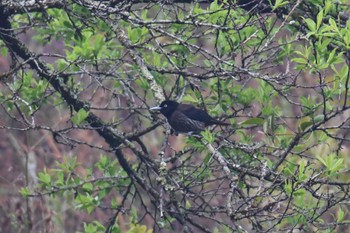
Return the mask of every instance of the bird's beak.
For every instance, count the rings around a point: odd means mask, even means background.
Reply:
[[[150,110],[159,110],[163,109],[159,106],[154,107],[150,108]]]

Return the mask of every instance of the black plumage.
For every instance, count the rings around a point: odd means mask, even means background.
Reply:
[[[181,104],[175,101],[169,100],[164,100],[159,106],[151,108],[151,110],[159,110],[167,118],[168,122],[174,131],[181,133],[197,133],[205,129],[207,126],[216,124],[217,125],[230,125],[230,124],[215,119],[210,116],[206,111],[196,108],[192,105],[188,104]]]

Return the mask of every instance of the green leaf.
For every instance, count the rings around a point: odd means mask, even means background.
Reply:
[[[316,24],[312,19],[308,18],[303,18],[306,23],[308,27],[311,32],[316,33]]]
[[[299,166],[298,178],[298,182],[301,182],[307,179],[308,177],[306,173],[306,166],[307,162],[304,160],[302,160]]]
[[[195,103],[199,103],[199,100],[195,98],[190,95],[186,95],[183,97],[183,101],[186,102]]]
[[[327,60],[327,64],[329,64],[329,66],[332,62],[335,55],[336,49],[333,49],[330,53]]]
[[[217,11],[219,9],[218,0],[214,0],[210,5],[209,10],[212,11]]]
[[[331,1],[327,0],[326,0],[324,4],[324,8],[325,12],[324,12],[326,16],[332,9],[333,5],[333,3]]]
[[[324,116],[325,115],[321,114],[319,115],[318,115],[313,118],[313,122],[316,123],[322,122],[324,120]]]
[[[63,23],[64,26],[68,28],[73,28],[73,27],[70,21],[64,20]]]
[[[329,23],[331,27],[332,30],[339,33],[339,30],[335,21],[333,18],[329,18]]]
[[[292,58],[292,61],[300,64],[308,64],[308,61],[304,58]]]
[[[146,9],[144,9],[141,14],[141,18],[146,21],[148,19],[147,15],[149,11]]]
[[[286,180],[284,185],[284,189],[287,195],[291,195],[293,190],[293,185],[291,180]]]
[[[349,50],[350,40],[350,31],[346,31],[344,36],[343,37],[345,44]]]
[[[251,118],[249,119],[248,119],[244,121],[239,123],[241,125],[263,125],[265,121],[264,119],[260,118]]]
[[[212,143],[215,139],[215,138],[211,132],[207,129],[203,131],[202,130],[201,135],[202,135],[204,140],[205,140],[209,143]]]
[[[84,233],[101,233],[106,231],[105,227],[99,222],[98,221],[94,221],[91,223],[84,223]],[[114,230],[108,232],[115,233],[119,232],[115,230],[118,230],[113,228],[111,228]]]
[[[342,68],[341,68],[339,73],[338,74],[341,79],[346,78],[348,75],[349,71],[349,67],[347,65],[343,65]]]
[[[82,108],[71,118],[73,119],[71,119],[74,124],[79,125],[88,117],[89,113],[89,112]]]
[[[1,47],[1,52],[0,52],[3,57],[7,57],[8,53],[8,49],[5,47]]]
[[[86,183],[82,186],[85,191],[92,191],[93,189],[93,185],[90,183]]]
[[[149,89],[149,84],[147,80],[143,78],[138,78],[140,79],[136,79],[135,82],[135,83],[141,87],[141,88],[145,90]]]
[[[317,15],[317,17],[316,22],[317,22],[316,26],[316,30],[318,30],[319,29],[323,19],[323,10],[321,10]]]
[[[162,60],[161,55],[153,51],[152,53],[153,63],[154,66],[159,66],[157,67],[161,66]]]
[[[92,49],[95,56],[97,56],[101,51],[104,44],[104,37],[100,34],[98,35],[97,35],[93,38],[94,40],[92,45]]]
[[[322,114],[315,116],[312,118],[308,117],[301,119],[301,123],[299,124],[299,128],[301,131],[305,131],[310,128],[310,126],[314,125],[315,124],[323,121],[324,119],[324,115]]]
[[[299,127],[302,132],[306,130],[311,126],[313,125],[313,122],[311,121],[305,121],[301,123],[300,123]]]
[[[275,3],[272,8],[273,11],[277,9],[278,8],[282,7],[288,4],[290,2],[281,0],[276,0]]]
[[[75,200],[77,203],[77,207],[80,208],[85,209],[87,210],[89,214],[93,211],[97,203],[97,201],[93,196],[89,195],[84,195],[80,193],[79,193],[75,199]]]
[[[25,188],[21,188],[19,192],[23,197],[28,197],[30,195],[30,191],[28,187],[23,187]]]
[[[337,212],[337,222],[339,223],[343,222],[345,216],[345,212],[342,210],[343,209],[339,207],[338,211]]]
[[[338,157],[335,153],[331,153],[333,154],[327,155],[323,158],[320,154],[316,155],[316,157],[326,168],[327,173],[329,176],[336,175],[338,171],[344,167],[344,163],[343,165],[344,159],[342,158],[338,158]]]
[[[40,172],[38,175],[38,180],[46,185],[50,185],[51,183],[51,177],[45,170],[44,172]]]

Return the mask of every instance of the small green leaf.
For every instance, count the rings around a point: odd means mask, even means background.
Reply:
[[[260,118],[252,118],[248,119],[240,123],[240,125],[263,125],[265,121],[264,119]]]
[[[141,18],[145,21],[148,19],[147,15],[149,11],[147,9],[143,9],[141,14]]]
[[[205,139],[208,143],[212,143],[213,142],[215,138],[211,132],[207,129],[206,130],[201,132],[202,137],[203,135],[204,141]]]
[[[51,183],[51,177],[48,173],[47,174],[45,170],[44,172],[40,172],[38,175],[38,180],[46,185],[52,184]]]
[[[199,102],[198,99],[196,99],[190,95],[185,95],[183,98],[183,100],[184,102],[197,103]]]
[[[293,185],[291,181],[290,180],[286,180],[285,184],[284,185],[284,189],[287,195],[291,195],[293,190]]]
[[[339,33],[339,30],[336,23],[334,19],[330,17],[329,19],[329,23],[331,27],[332,30]]]
[[[64,22],[63,20],[63,25],[68,28],[73,28],[73,27],[70,21],[65,20]]]
[[[88,117],[89,113],[89,112],[82,108],[71,118],[73,119],[71,119],[74,124],[79,125]]]
[[[326,170],[329,176],[336,175],[337,172],[344,167],[344,163],[343,165],[344,159],[342,158],[338,158],[338,156],[334,153],[329,155],[328,155],[323,158],[320,154],[316,155],[316,157],[326,168]]]
[[[333,49],[329,55],[327,60],[327,64],[329,64],[329,66],[332,62],[335,55],[336,49]]]
[[[318,123],[323,121],[324,119],[324,115],[322,114],[323,115],[318,115],[313,118],[314,123]]]
[[[278,8],[282,7],[288,4],[290,2],[281,0],[276,0],[275,3],[272,8],[273,11],[277,9]]]
[[[20,192],[20,194],[24,197],[28,197],[30,195],[30,191],[28,187],[23,187],[25,188],[21,188],[19,192]]]
[[[337,212],[337,222],[339,223],[343,222],[345,215],[345,213],[340,207]]]
[[[83,185],[83,189],[86,191],[92,191],[93,189],[93,185],[90,183],[86,183]]]
[[[292,61],[300,64],[308,64],[308,61],[304,58],[298,57],[300,58],[292,58]]]
[[[317,20],[316,18],[317,23],[316,27],[317,31],[319,29],[323,19],[323,10],[321,10],[317,15]]]
[[[330,12],[332,10],[333,4],[331,1],[326,0],[324,4],[325,6],[324,7],[325,11],[325,15],[327,15],[329,11]]]
[[[312,19],[308,18],[303,18],[306,23],[308,27],[311,32],[316,32],[316,24]]]
[[[309,127],[313,125],[313,124],[312,120],[308,117],[301,119],[302,122],[299,125],[300,132],[301,130],[302,132],[307,130]]]
[[[2,47],[1,50],[1,52],[0,52],[3,57],[7,57],[8,53],[8,49],[6,47]]]
[[[136,79],[135,82],[135,83],[141,87],[141,88],[145,90],[149,89],[149,84],[146,79],[142,78],[138,78],[140,79]]]
[[[306,174],[306,166],[307,162],[304,160],[302,160],[299,166],[298,175],[298,182],[301,182],[307,179],[309,177]]]
[[[97,201],[93,196],[89,195],[83,195],[79,193],[75,199],[78,208],[86,209],[87,210],[89,214],[94,210],[95,206],[97,203]]]

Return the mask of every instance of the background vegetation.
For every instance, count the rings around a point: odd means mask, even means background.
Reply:
[[[48,0],[44,1],[0,1],[0,91],[1,115],[0,212],[1,232],[317,232],[346,232],[349,228],[349,162],[349,89],[350,13],[348,0],[247,1],[139,1]],[[202,138],[172,135],[164,117],[148,110],[166,98],[193,104],[208,111],[214,117],[232,124],[227,127],[212,127],[202,133]]]

